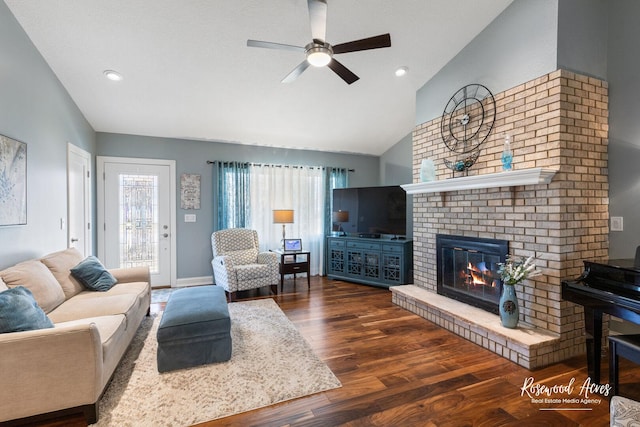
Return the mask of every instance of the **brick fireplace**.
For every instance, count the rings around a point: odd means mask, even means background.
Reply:
[[[413,185],[419,189],[413,194],[414,284],[391,288],[395,303],[529,369],[539,368],[585,352],[582,307],[561,300],[561,280],[576,277],[582,272],[582,260],[604,258],[608,252],[608,183],[607,160],[608,128],[608,91],[606,82],[563,70],[558,70],[495,95],[497,111],[494,129],[483,145],[479,158],[464,180],[442,181],[451,178],[452,172],[443,165],[443,160],[453,157],[443,144],[440,134],[440,118],[416,126],[413,135]],[[516,331],[501,327],[497,316],[459,301],[437,294],[437,272],[436,237],[439,233],[508,241],[509,254],[526,257],[533,256],[543,273],[517,287],[520,310],[520,325]],[[501,180],[480,188],[466,186],[467,182],[503,175],[500,160],[505,133],[512,137],[514,174],[540,168],[553,173],[544,182],[522,185],[503,184]],[[433,158],[437,166],[437,184],[446,183],[446,191],[421,190],[419,174],[421,159]],[[455,183],[459,181],[466,182],[458,190]]]

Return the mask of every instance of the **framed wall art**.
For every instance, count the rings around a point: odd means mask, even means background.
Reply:
[[[26,225],[27,221],[27,144],[2,135],[0,135],[0,226]]]
[[[200,209],[200,186],[201,176],[198,174],[182,174],[180,182],[181,186],[181,209]]]

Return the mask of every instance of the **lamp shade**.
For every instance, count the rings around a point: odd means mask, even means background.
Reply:
[[[278,223],[285,224],[290,223],[294,223],[294,210],[273,210],[273,223],[280,224]]]
[[[349,220],[349,212],[340,210],[336,212],[333,212],[333,221],[342,223],[343,222],[348,222]]]

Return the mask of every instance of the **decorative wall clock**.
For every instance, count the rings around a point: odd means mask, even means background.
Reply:
[[[450,99],[446,105],[441,120],[441,134],[444,143],[449,150],[458,154],[470,154],[452,161],[445,160],[445,164],[454,171],[460,172],[468,170],[478,158],[480,145],[487,139],[495,123],[496,111],[495,99],[490,91],[485,86],[478,84],[469,84],[458,90]]]

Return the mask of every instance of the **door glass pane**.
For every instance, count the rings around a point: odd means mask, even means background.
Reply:
[[[119,179],[119,186],[120,220],[119,224],[120,236],[119,252],[120,256],[120,267],[149,266],[151,274],[158,273],[159,241],[158,206],[158,177],[147,175],[134,175],[120,174]]]

